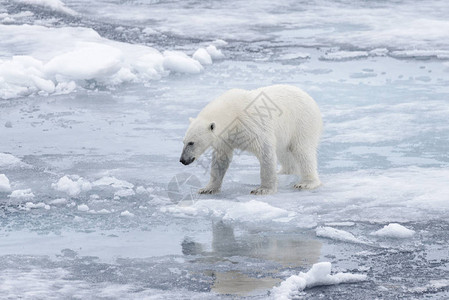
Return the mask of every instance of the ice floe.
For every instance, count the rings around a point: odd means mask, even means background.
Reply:
[[[371,233],[371,235],[382,237],[395,238],[400,238],[398,239],[407,238],[411,238],[415,233],[415,231],[407,228],[397,223],[391,223],[389,224],[384,226],[383,228]]]
[[[284,281],[278,286],[273,288],[271,291],[271,296],[275,299],[279,300],[288,299],[295,299],[299,296],[299,292],[303,291],[303,290],[317,286],[329,285],[333,285],[345,283],[355,283],[365,281],[367,280],[367,276],[363,274],[339,273],[331,275],[331,262],[322,262],[314,264],[310,270],[306,273],[301,272],[300,274],[291,276]]]
[[[59,179],[57,183],[53,183],[52,186],[55,190],[66,193],[71,196],[76,196],[80,194],[82,192],[91,190],[92,186],[92,184],[88,181],[81,177],[77,175],[65,175]]]

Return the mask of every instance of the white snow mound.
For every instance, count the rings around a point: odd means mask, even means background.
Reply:
[[[134,217],[134,214],[130,212],[127,210],[126,210],[122,212],[121,213],[120,215],[124,217]]]
[[[164,51],[163,67],[168,70],[179,73],[188,73],[195,74],[199,73],[204,69],[200,62],[188,56],[184,53],[179,51]]]
[[[7,177],[5,174],[0,174],[0,192],[9,192],[11,188],[9,179]]]
[[[47,210],[51,209],[49,208],[51,207],[43,202],[35,203],[31,202],[27,202],[25,205],[25,209],[27,210],[34,209],[38,209],[43,208]]]
[[[412,237],[415,233],[415,231],[407,228],[397,223],[390,223],[379,230],[372,233],[371,234],[371,235],[383,237],[396,238],[400,239],[403,238],[408,238]]]
[[[83,178],[77,175],[72,175],[68,176],[66,175],[59,179],[58,183],[53,183],[52,186],[55,190],[59,191],[64,192],[71,196],[76,196],[85,191],[89,191],[92,187],[91,183]]]
[[[449,287],[449,280],[447,279],[441,279],[439,280],[431,280],[426,286],[420,287],[411,288],[410,291],[417,293],[434,292]]]
[[[203,65],[207,65],[212,64],[212,59],[210,55],[207,50],[203,48],[199,48],[193,55],[192,57]]]
[[[340,61],[352,59],[365,58],[369,56],[369,53],[365,51],[339,51],[335,52],[330,52],[320,57],[320,59],[325,60],[336,61]]]
[[[91,28],[73,27],[52,28],[35,25],[0,25],[0,40],[5,41],[7,46],[0,57],[0,98],[7,99],[38,94],[42,95],[71,93],[79,87],[93,88],[97,85],[112,87],[127,82],[146,82],[152,80],[158,80],[172,72],[194,74],[200,73],[203,69],[203,64],[211,64],[213,59],[219,59],[224,57],[220,50],[211,45],[204,49],[197,51],[193,58],[180,51],[166,51],[162,53],[151,47],[114,41],[102,37]],[[42,2],[50,2],[50,0],[38,0]]]
[[[87,212],[89,209],[88,205],[84,204],[79,205],[77,207],[78,211]]]
[[[225,57],[221,50],[217,49],[216,46],[212,45],[209,45],[206,49],[207,53],[208,52],[212,59],[216,60],[221,59],[223,59]]]
[[[321,237],[327,238],[340,241],[364,244],[367,243],[355,237],[352,233],[342,230],[331,227],[328,227],[324,226],[322,227],[318,227],[316,230],[316,236]]]
[[[131,189],[125,189],[127,188],[119,190],[114,193],[114,199],[118,199],[123,197],[127,197],[134,196],[135,194],[135,192]]]
[[[15,0],[15,2],[23,3],[31,5],[39,6],[49,8],[53,10],[71,15],[76,15],[77,13],[73,10],[65,6],[65,5],[62,1],[58,0]]]
[[[68,200],[67,202],[67,199],[63,198],[59,198],[55,199],[51,201],[50,200],[50,204],[55,205],[63,205],[67,204]]]
[[[53,77],[60,76],[69,80],[88,80],[107,77],[108,75],[116,73],[120,70],[121,62],[124,58],[122,52],[118,49],[114,47],[97,43],[88,43],[84,42],[78,44],[78,49],[64,53],[53,58],[45,65],[43,69],[45,74],[48,74],[50,79]]]
[[[181,206],[179,205],[166,207],[162,207],[160,211],[176,214],[181,214],[189,216],[210,216],[222,219],[224,221],[252,222],[267,221],[277,221],[281,222],[285,217],[293,217],[295,213],[280,208],[274,207],[264,202],[253,200],[246,202],[236,202],[221,200],[200,200],[188,206]]]
[[[28,165],[24,163],[18,158],[10,154],[4,153],[0,153],[0,168],[4,169],[8,168],[19,167],[24,167],[28,166]],[[1,82],[0,85],[1,87]]]
[[[120,180],[115,177],[111,176],[106,176],[97,180],[92,183],[93,186],[110,186],[114,188],[121,189],[132,189],[135,185],[131,183],[123,180]]]
[[[31,189],[24,189],[20,190],[14,190],[8,197],[12,199],[19,200],[30,200],[34,198],[34,194],[32,193]]]
[[[321,262],[313,265],[311,269],[306,273],[301,272],[299,275],[292,275],[280,284],[279,286],[272,288],[271,293],[274,299],[280,300],[287,299],[291,299],[299,296],[299,293],[305,289],[317,286],[328,285],[332,285],[344,283],[354,283],[367,280],[367,276],[362,274],[339,273],[331,275],[331,262]]]

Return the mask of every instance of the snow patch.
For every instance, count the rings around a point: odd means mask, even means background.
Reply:
[[[55,190],[59,191],[64,192],[71,196],[76,196],[80,194],[82,192],[89,191],[92,187],[91,183],[83,178],[77,175],[73,175],[67,176],[61,177],[57,183],[53,183],[52,186]]]
[[[114,194],[114,199],[116,199],[124,197],[129,197],[135,195],[135,192],[131,189],[123,189],[116,191]]]
[[[164,51],[163,67],[168,70],[179,73],[186,73],[195,74],[200,73],[203,69],[202,65],[196,60],[191,58],[182,52],[176,51]]]
[[[224,57],[220,50],[211,44],[205,49],[197,51],[194,59],[179,51],[166,51],[162,54],[157,50],[151,47],[114,41],[102,37],[91,28],[72,27],[52,28],[34,25],[0,25],[0,40],[7,41],[7,45],[0,61],[0,98],[7,99],[38,94],[44,95],[53,94],[63,94],[72,92],[79,87],[94,88],[99,84],[107,87],[111,87],[127,82],[146,82],[150,80],[158,80],[172,72],[194,74],[200,73],[203,69],[203,65],[199,61],[209,64],[208,56],[212,59],[220,59]]]
[[[135,191],[137,194],[144,194],[148,193],[148,192],[146,188],[142,186],[138,186]]]
[[[449,50],[432,50],[414,49],[412,50],[406,50],[394,51],[390,53],[391,56],[399,58],[432,58],[445,59],[449,59]]]
[[[390,223],[379,230],[372,233],[370,234],[372,235],[382,237],[395,238],[400,239],[407,238],[411,238],[415,233],[415,231],[407,228],[397,223]]]
[[[149,27],[146,27],[146,28],[142,30],[142,34],[143,33],[146,35],[156,35],[160,34],[159,32]]]
[[[110,186],[114,188],[121,189],[131,189],[135,186],[131,183],[123,180],[120,180],[114,177],[110,176],[100,178],[92,183],[93,186]]]
[[[0,192],[9,192],[11,188],[9,179],[7,177],[5,174],[0,174]]]
[[[57,56],[50,60],[43,68],[44,74],[48,74],[50,78],[56,78],[60,76],[66,80],[82,80],[101,79],[109,75],[117,73],[121,67],[121,63],[124,58],[121,50],[114,47],[97,43],[90,43],[82,42],[77,45],[77,49]],[[40,89],[50,93],[54,91],[54,86],[53,81],[49,80],[41,79],[42,85]]]
[[[212,59],[210,55],[207,50],[203,48],[199,48],[193,55],[192,57],[203,65],[208,65],[212,64]]]
[[[411,288],[410,291],[417,293],[433,292],[437,292],[439,290],[449,287],[449,280],[447,279],[442,279],[440,280],[432,280],[425,286],[421,287]]]
[[[236,202],[221,200],[200,200],[189,206],[176,206],[162,207],[160,211],[176,214],[182,214],[190,216],[210,216],[222,219],[224,221],[255,222],[270,221],[281,222],[285,222],[285,218],[292,217],[296,214],[281,208],[274,207],[264,202],[253,200],[246,202]]]
[[[122,214],[119,215],[126,217],[134,217],[134,214],[129,212],[130,211],[126,210],[120,213]]]
[[[286,60],[303,59],[307,59],[311,57],[312,56],[308,53],[300,52],[295,52],[297,53],[292,53],[284,54],[279,57],[279,60]]]
[[[328,222],[330,223],[325,223],[326,226],[343,227],[350,227],[355,225],[355,223],[353,222]]]
[[[209,45],[206,49],[206,50],[211,57],[212,59],[216,60],[223,59],[225,57],[221,50],[217,49],[216,46],[212,45]]]
[[[221,39],[216,39],[218,40],[214,40],[211,44],[217,47],[222,47],[228,45],[228,42],[225,41]]]
[[[324,60],[335,61],[341,61],[355,59],[365,58],[369,56],[369,53],[365,51],[338,51],[336,52],[331,52],[327,53],[320,57],[320,59]]]
[[[77,13],[73,10],[65,6],[65,5],[62,1],[58,0],[14,0],[15,2],[44,7],[52,9],[52,10],[60,12],[71,15],[76,15]]]
[[[10,154],[4,153],[0,153],[0,168],[4,169],[16,167],[27,167],[28,165],[24,163],[18,158]],[[0,82],[0,87],[1,85],[1,80]],[[1,59],[0,62],[1,64]],[[1,74],[1,70],[0,72]]]
[[[38,209],[43,208],[47,210],[51,209],[50,208],[50,206],[42,202],[36,203],[31,202],[27,202],[25,205],[25,209],[27,210],[34,209]]]
[[[50,204],[55,205],[62,205],[67,204],[67,199],[63,198],[57,198],[59,199],[55,199],[49,202]]]
[[[19,200],[29,200],[34,198],[36,196],[32,193],[31,189],[23,189],[19,190],[14,190],[8,197],[12,199]]]
[[[325,226],[323,227],[318,227],[316,230],[316,236],[321,237],[327,238],[339,241],[357,243],[363,244],[367,243],[355,237],[352,233],[342,230],[331,227],[327,227]]]
[[[87,212],[89,209],[88,205],[84,204],[79,205],[77,207],[78,211]]]
[[[326,285],[333,285],[345,283],[355,283],[365,281],[367,280],[367,276],[362,274],[339,273],[331,275],[331,262],[322,262],[314,264],[310,270],[306,273],[301,272],[299,275],[293,275],[288,278],[279,285],[271,290],[271,294],[276,300],[291,299],[298,297],[300,292],[307,288]]]

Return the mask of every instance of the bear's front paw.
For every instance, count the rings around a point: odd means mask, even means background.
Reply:
[[[200,194],[214,194],[219,192],[220,190],[219,188],[215,188],[205,187],[206,188],[199,189],[198,192]]]
[[[294,187],[298,189],[302,189],[311,190],[316,188],[320,186],[321,184],[322,183],[318,180],[314,180],[316,181],[304,181],[294,185]]]
[[[256,189],[251,191],[251,194],[256,195],[265,195],[275,193],[276,191],[277,190],[273,189],[259,187],[259,188]]]

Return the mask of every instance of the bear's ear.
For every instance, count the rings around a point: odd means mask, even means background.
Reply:
[[[191,117],[189,117],[189,122],[192,123],[195,119]]]
[[[215,123],[213,122],[209,125],[209,128],[212,132],[215,128]]]

